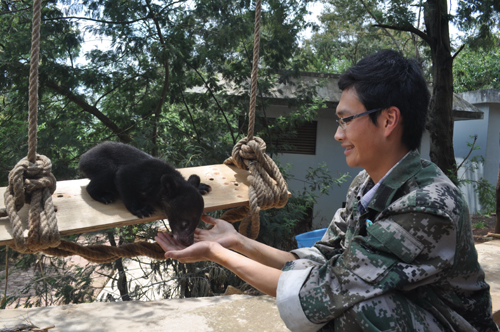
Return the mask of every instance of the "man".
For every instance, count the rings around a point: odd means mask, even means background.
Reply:
[[[252,285],[269,295],[276,296],[281,317],[292,331],[461,331],[498,331],[492,319],[489,287],[484,280],[484,273],[478,263],[470,225],[468,208],[460,192],[435,164],[420,159],[418,151],[424,129],[429,99],[429,93],[421,71],[415,62],[407,60],[395,51],[381,51],[365,58],[339,78],[339,87],[343,91],[337,110],[339,125],[335,137],[343,146],[348,166],[365,168],[353,181],[348,191],[346,207],[337,211],[324,237],[313,247],[284,252],[243,237],[225,222],[204,216],[203,221],[216,225],[212,230],[197,230],[195,244],[185,249],[166,234],[160,233],[156,239],[166,251],[166,256],[185,262],[211,260],[228,268]]]

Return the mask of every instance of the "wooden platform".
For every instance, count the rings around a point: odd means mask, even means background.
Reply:
[[[53,195],[53,201],[57,211],[58,227],[62,236],[76,234],[134,224],[145,223],[165,218],[163,214],[159,213],[147,218],[139,219],[128,211],[121,201],[106,205],[92,199],[88,194],[85,188],[89,181],[87,178],[82,180],[58,181],[56,190]],[[200,176],[202,182],[212,186],[212,191],[208,194],[203,196],[205,204],[205,212],[241,206],[248,204],[248,189],[249,183],[247,179],[249,172],[234,167],[222,164],[179,169],[185,178],[192,174]],[[9,219],[0,217],[0,245],[6,245],[13,240]],[[23,221],[27,227],[27,206],[19,212]],[[4,193],[7,188],[3,187],[0,190],[0,208],[4,208]]]

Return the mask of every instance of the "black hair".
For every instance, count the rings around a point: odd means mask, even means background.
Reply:
[[[425,127],[430,97],[430,93],[422,71],[416,61],[404,58],[399,52],[388,50],[382,50],[364,58],[340,76],[338,85],[341,90],[354,88],[358,97],[367,110],[379,108],[398,107],[401,113],[403,129],[402,142],[410,149],[416,149],[420,147],[422,137]],[[369,115],[375,125],[380,112],[376,112]]]

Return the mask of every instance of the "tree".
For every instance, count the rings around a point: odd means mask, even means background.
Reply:
[[[450,41],[449,24],[453,19],[460,23],[460,28],[471,33],[466,41],[472,45],[478,45],[480,40],[482,45],[491,45],[491,28],[497,27],[500,4],[495,0],[481,1],[470,0],[460,1],[456,17],[452,16],[449,12],[446,0],[413,1],[407,0],[394,0],[390,2],[371,0],[365,0],[358,2],[339,0],[328,0],[327,3],[344,8],[347,13],[358,13],[362,11],[365,17],[370,17],[373,27],[393,31],[407,32],[419,38],[424,42],[428,50],[432,66],[432,95],[427,128],[431,137],[430,157],[438,166],[452,177],[456,179],[456,169],[453,146],[453,121],[452,117],[453,83],[453,61],[462,48],[454,52]],[[416,45],[416,58],[420,60],[418,53],[419,49]],[[423,12],[423,26],[420,24]]]
[[[394,48],[411,57],[415,57],[415,38],[412,34],[401,31],[391,31],[373,26],[374,20],[374,14],[363,1],[331,1],[319,17],[320,25],[308,40],[304,42],[304,52],[310,62],[310,71],[328,72],[339,74],[355,64],[364,57],[378,50],[388,48]]]

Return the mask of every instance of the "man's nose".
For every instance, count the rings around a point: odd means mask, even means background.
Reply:
[[[345,137],[345,131],[339,126],[338,125],[334,138],[338,141],[342,141]]]

